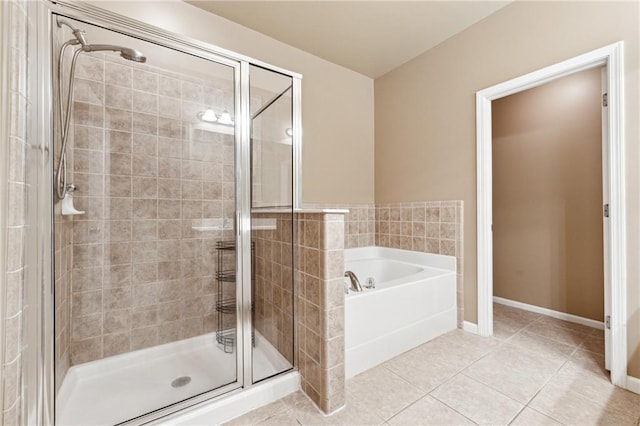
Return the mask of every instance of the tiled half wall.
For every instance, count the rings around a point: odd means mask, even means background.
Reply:
[[[344,215],[345,228],[344,233],[344,248],[351,248],[377,246],[410,250],[422,252],[455,256],[457,268],[457,285],[458,327],[462,327],[463,321],[463,203],[460,199],[450,201],[430,201],[403,203],[375,204],[305,205],[309,208],[345,208],[350,211]]]
[[[297,313],[298,365],[302,380],[302,390],[326,413],[334,412],[345,404],[345,341],[344,331],[345,313],[344,309],[345,301],[343,280],[344,268],[344,217],[340,214],[306,213],[298,215],[296,278],[298,287],[296,303]]]

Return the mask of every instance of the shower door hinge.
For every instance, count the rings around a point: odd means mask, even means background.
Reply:
[[[609,315],[608,314],[605,318],[605,325],[606,329],[610,330],[611,328],[611,316]]]
[[[609,218],[609,204],[607,203],[608,204],[604,204],[603,213],[605,218]]]
[[[607,107],[608,105],[608,93],[604,93],[602,96],[603,103],[603,107]]]

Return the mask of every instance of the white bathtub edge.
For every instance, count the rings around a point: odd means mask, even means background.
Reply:
[[[370,247],[350,248],[345,250],[345,262],[352,260],[367,258],[378,257],[386,258],[402,262],[428,266],[434,268],[456,272],[456,260],[455,256],[428,253],[399,249],[375,246]]]
[[[360,345],[346,350],[345,359],[346,359],[345,374],[347,379],[352,377],[422,344],[440,335],[457,328],[457,310],[455,306],[445,311],[424,319]],[[384,340],[384,344],[379,343]]]
[[[210,403],[202,404],[185,410],[160,420],[154,424],[167,426],[182,425],[188,426],[207,425],[215,425],[224,423],[258,408],[273,402],[299,390],[300,386],[300,376],[298,371],[292,371],[277,378],[270,379],[265,382],[237,392]]]

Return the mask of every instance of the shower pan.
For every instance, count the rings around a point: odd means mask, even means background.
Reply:
[[[31,332],[32,341],[38,342],[44,364],[37,378],[45,404],[42,418],[63,425],[141,424],[236,393],[294,368],[294,207],[299,204],[300,110],[300,75],[78,3],[40,4],[40,15],[51,31],[40,35],[39,43],[51,47],[43,57],[52,67],[40,70],[42,110],[41,125],[50,142],[44,161],[42,211],[48,212],[52,238],[42,240],[43,263],[51,265],[51,274],[43,274],[43,292],[33,296],[34,306],[41,306],[42,329]]]

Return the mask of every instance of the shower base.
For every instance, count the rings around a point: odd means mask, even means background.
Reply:
[[[225,353],[222,346],[216,343],[214,332],[206,335],[115,356],[71,367],[68,372],[57,396],[56,416],[58,425],[113,425],[236,381],[236,353]],[[254,377],[260,378],[268,377],[291,368],[291,364],[265,339],[256,331],[253,355]]]

